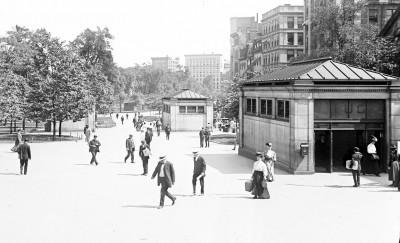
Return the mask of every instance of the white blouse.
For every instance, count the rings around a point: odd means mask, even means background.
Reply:
[[[253,165],[253,169],[252,173],[253,175],[254,171],[262,171],[264,174],[265,177],[268,173],[268,171],[265,163],[261,160],[256,160],[258,161],[255,161]]]
[[[370,154],[376,154],[376,148],[374,144],[370,143],[367,147],[367,153]]]

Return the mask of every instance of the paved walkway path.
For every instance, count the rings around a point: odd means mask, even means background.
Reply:
[[[361,177],[362,188],[353,188],[350,173],[341,173],[294,176],[278,171],[277,181],[269,184],[271,200],[254,200],[244,190],[244,181],[250,177],[252,161],[237,155],[230,146],[211,143],[211,148],[199,150],[207,161],[206,196],[191,196],[192,152],[198,145],[198,133],[171,133],[171,141],[166,141],[164,132],[161,137],[155,136],[152,144],[153,156],[149,165],[150,173],[155,168],[158,154],[165,152],[176,167],[176,184],[170,191],[179,197],[174,207],[167,206],[161,210],[156,209],[159,199],[159,190],[155,180],[140,175],[142,171],[141,162],[136,152],[135,164],[122,162],[125,155],[124,142],[130,132],[135,136],[137,146],[144,135],[134,131],[130,122],[122,126],[118,123],[118,127],[110,129],[99,129],[97,133],[102,143],[98,167],[89,165],[90,157],[87,145],[83,142],[31,143],[33,159],[30,163],[27,177],[18,175],[19,167],[16,154],[8,151],[12,144],[0,144],[0,242],[174,242],[313,242],[398,242],[400,230],[400,192],[387,186],[387,177]],[[166,206],[170,203],[166,198]]]

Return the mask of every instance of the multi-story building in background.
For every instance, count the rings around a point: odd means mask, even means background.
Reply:
[[[305,34],[305,53],[308,55],[312,55],[314,51],[326,48],[332,48],[334,38],[328,29],[325,33],[317,32],[313,26],[312,20],[319,8],[325,7],[331,4],[340,4],[341,0],[305,0],[304,12],[305,20],[304,32]],[[400,5],[400,0],[366,0],[360,11],[356,12],[352,21],[356,24],[368,24],[377,25],[378,31],[382,30],[387,22],[395,12]],[[350,5],[354,5],[354,0],[346,0],[341,3]]]
[[[247,50],[245,54],[242,48],[246,48],[246,45],[252,42],[259,34],[259,28],[258,17],[234,17],[230,19],[230,40],[231,44],[230,49],[230,59],[231,77],[236,77],[243,74],[243,72],[248,68],[243,65],[243,60],[247,59]]]
[[[254,41],[253,49],[255,54],[255,66],[254,71],[259,72],[265,72],[281,66],[286,66],[292,58],[302,55],[304,50],[304,36],[303,32],[304,12],[304,6],[294,6],[286,3],[285,5],[279,6],[263,14],[261,22],[261,28],[262,38]]]
[[[180,70],[179,58],[172,58],[168,56],[164,57],[152,57],[152,66],[153,68],[162,70],[166,72],[175,72]]]
[[[209,78],[213,81],[214,89],[221,89],[221,70],[222,66],[221,62],[222,56],[221,54],[194,54],[192,55],[185,55],[185,66],[187,70],[190,74],[192,78],[199,82],[203,82],[205,78]]]

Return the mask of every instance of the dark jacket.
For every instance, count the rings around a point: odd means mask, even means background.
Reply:
[[[20,159],[28,160],[29,159],[30,161],[31,157],[31,153],[30,146],[26,143],[24,143],[20,145],[19,146],[17,150]]]
[[[143,152],[145,149],[146,148],[150,149],[148,145],[146,144],[142,145],[140,145],[139,152],[139,156],[142,157],[150,157],[148,156],[144,156],[144,153]]]
[[[99,152],[99,148],[101,144],[98,140],[92,139],[89,143],[89,152]]]
[[[210,130],[206,129],[204,133],[205,137],[208,138],[209,138],[211,134]]]
[[[164,173],[166,181],[168,187],[171,187],[175,182],[175,173],[174,169],[173,164],[168,161],[165,161],[164,169]],[[159,177],[157,179],[157,184],[160,185],[161,183],[160,178],[159,176],[162,163],[160,160],[152,175],[152,179],[156,177],[155,176]]]
[[[202,128],[202,130],[200,130],[199,134],[200,138],[204,138],[205,134],[205,132]]]
[[[205,173],[206,169],[206,164],[204,158],[200,156],[199,155],[196,161],[194,158],[194,169],[193,174],[196,175],[200,175],[201,173]]]
[[[166,126],[165,129],[165,133],[168,133],[166,134],[170,133],[171,129],[169,126]]]
[[[150,132],[146,131],[145,136],[145,140],[147,144],[150,144],[152,140],[152,136]]]
[[[132,151],[132,150],[135,151],[135,147],[133,139],[131,139],[127,138],[126,141],[126,149]]]

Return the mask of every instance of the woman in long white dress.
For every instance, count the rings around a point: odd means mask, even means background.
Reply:
[[[267,167],[268,172],[267,179],[269,181],[273,181],[274,179],[274,165],[276,161],[276,152],[272,150],[272,145],[271,141],[266,143],[267,149],[264,154],[264,161]]]

